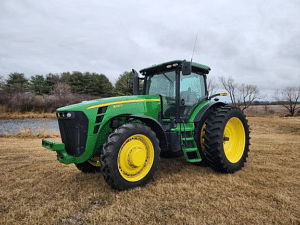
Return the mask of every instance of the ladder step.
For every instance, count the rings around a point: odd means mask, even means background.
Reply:
[[[201,162],[203,160],[201,159],[189,159],[189,162],[193,163],[197,162]]]
[[[183,130],[182,128],[181,132],[189,132],[194,131],[194,128],[190,127],[185,127],[185,130],[182,126]]]
[[[187,152],[193,152],[198,151],[198,148],[185,148],[184,151]]]
[[[188,137],[186,138],[182,138],[183,141],[193,141],[195,139],[192,137]]]

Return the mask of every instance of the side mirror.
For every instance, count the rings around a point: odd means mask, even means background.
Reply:
[[[127,84],[128,88],[131,88],[132,86],[132,80],[134,79],[131,78],[127,80]]]
[[[191,62],[183,61],[182,66],[182,75],[190,75],[192,71]]]
[[[132,72],[135,74],[133,78],[133,95],[139,95],[139,80],[138,73],[133,69],[132,68]]]

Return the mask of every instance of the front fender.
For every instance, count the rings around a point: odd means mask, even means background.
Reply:
[[[156,135],[159,140],[159,144],[161,149],[168,149],[168,145],[167,138],[162,126],[158,122],[158,121],[150,117],[142,115],[130,115],[129,118],[139,119],[152,129],[156,134]]]

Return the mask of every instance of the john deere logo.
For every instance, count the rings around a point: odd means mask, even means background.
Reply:
[[[119,105],[114,105],[113,108],[123,107],[123,105],[121,104],[117,104]]]

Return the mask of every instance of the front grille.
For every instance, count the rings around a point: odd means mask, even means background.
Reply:
[[[69,155],[76,156],[76,157],[81,155],[84,153],[87,139],[88,125],[88,120],[86,116],[83,112],[69,112],[73,115],[69,117],[69,118],[65,116],[59,116],[61,113],[58,114],[58,122],[61,135],[62,141],[65,145],[66,150]]]

